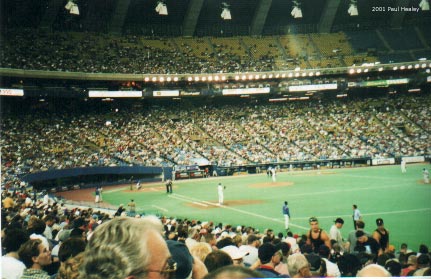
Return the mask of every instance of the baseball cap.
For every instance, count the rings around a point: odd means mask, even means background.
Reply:
[[[337,218],[335,221],[335,223],[337,223],[344,224],[344,220],[341,218]]]
[[[320,268],[321,263],[321,259],[318,255],[314,254],[306,254],[305,256],[310,265],[310,271],[318,271]]]
[[[314,222],[318,222],[318,219],[315,217],[310,217],[309,219],[309,223]]]
[[[276,246],[270,243],[265,243],[259,247],[258,250],[258,257],[261,261],[263,263],[268,263],[274,255],[278,250],[277,250]]]
[[[193,258],[187,247],[184,243],[176,241],[171,240],[167,240],[166,242],[173,259],[177,264],[177,267],[175,273],[175,278],[189,278],[190,275],[192,271],[193,263]]]
[[[395,277],[399,277],[401,273],[402,267],[401,263],[398,260],[394,259],[391,259],[387,260],[384,266],[386,270],[388,270],[391,274],[391,275]]]
[[[355,236],[358,238],[364,236],[365,234],[362,230],[358,230],[357,232],[356,230]]]
[[[382,218],[378,218],[377,220],[376,218],[376,222],[377,226],[380,226],[384,224],[384,222]]]
[[[233,245],[229,245],[222,248],[221,250],[227,253],[232,259],[232,260],[236,260],[241,259],[245,256],[249,254],[249,252],[241,251],[240,251],[238,247]]]
[[[330,248],[324,244],[323,244],[319,246],[319,250],[318,252],[320,256],[324,257],[328,257],[330,253]]]

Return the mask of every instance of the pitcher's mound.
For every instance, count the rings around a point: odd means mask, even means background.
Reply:
[[[266,182],[264,183],[260,183],[250,184],[249,186],[253,188],[260,188],[277,187],[285,187],[292,186],[295,184],[292,182]]]

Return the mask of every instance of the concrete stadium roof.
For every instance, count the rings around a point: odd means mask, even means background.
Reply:
[[[164,16],[160,15],[154,10],[159,0],[74,0],[80,8],[80,16],[71,15],[63,8],[68,0],[46,0],[42,1],[26,0],[3,0],[1,12],[2,25],[8,27],[26,27],[37,26],[48,29],[67,30],[75,30],[117,33],[130,33],[147,35],[188,36],[270,35],[293,33],[322,32],[332,32],[342,30],[347,30],[385,28],[397,28],[407,25],[422,24],[431,21],[431,11],[389,11],[389,7],[395,8],[408,7],[418,8],[421,0],[363,0],[357,1],[359,16],[351,17],[347,12],[351,0],[294,0],[300,3],[303,14],[303,18],[293,18],[290,14],[294,5],[292,0],[164,0],[167,6],[169,15]],[[229,3],[232,16],[232,20],[225,20],[221,19],[222,2]]]

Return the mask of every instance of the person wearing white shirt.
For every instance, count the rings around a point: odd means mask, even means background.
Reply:
[[[358,208],[356,204],[355,204],[351,207],[353,207],[353,216],[352,214],[353,220],[354,228],[356,231],[356,222],[362,219],[362,217],[361,213]]]
[[[334,262],[329,261],[330,253],[330,248],[325,245],[321,245],[319,248],[319,256],[325,261],[326,265],[327,273],[327,277],[341,277],[341,274],[337,264],[333,263]]]
[[[219,205],[223,205],[224,199],[224,189],[227,187],[223,186],[220,182],[218,185],[218,201]]]
[[[344,252],[346,250],[348,250],[347,243],[344,243],[341,233],[340,229],[343,227],[344,221],[342,218],[338,218],[335,220],[335,224],[330,228],[329,235],[331,240],[335,240],[339,245],[341,247],[341,251]]]
[[[239,247],[239,251],[248,253],[243,258],[244,264],[247,266],[252,266],[258,259],[258,248],[260,245],[260,238],[255,235],[252,234],[247,237],[247,243],[246,245],[242,245]]]
[[[5,236],[3,240],[3,246],[5,250],[6,254],[1,257],[1,261],[2,279],[17,279],[21,278],[26,267],[20,260],[17,252],[21,245],[26,242],[29,238],[27,233],[23,230],[19,229],[5,229]]]

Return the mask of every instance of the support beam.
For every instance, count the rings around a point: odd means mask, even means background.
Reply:
[[[391,25],[389,25],[393,28],[401,28],[403,22],[405,17],[406,13],[405,11],[400,11],[396,12],[393,12],[390,21],[391,19]],[[396,0],[395,7],[411,7],[410,4],[411,1],[409,0]]]
[[[201,10],[204,0],[191,0],[188,7],[183,23],[183,36],[190,37],[194,35],[199,15],[200,15]]]
[[[324,8],[321,16],[319,25],[318,30],[319,33],[330,33],[332,28],[335,17],[340,4],[340,0],[328,0]]]
[[[118,0],[117,3],[116,7],[110,22],[109,29],[109,33],[119,35],[122,33],[122,29],[127,15],[128,10],[131,0]]]
[[[267,16],[272,3],[272,0],[260,0],[254,16],[252,20],[250,34],[253,36],[257,36],[262,35],[263,28],[266,21]]]

